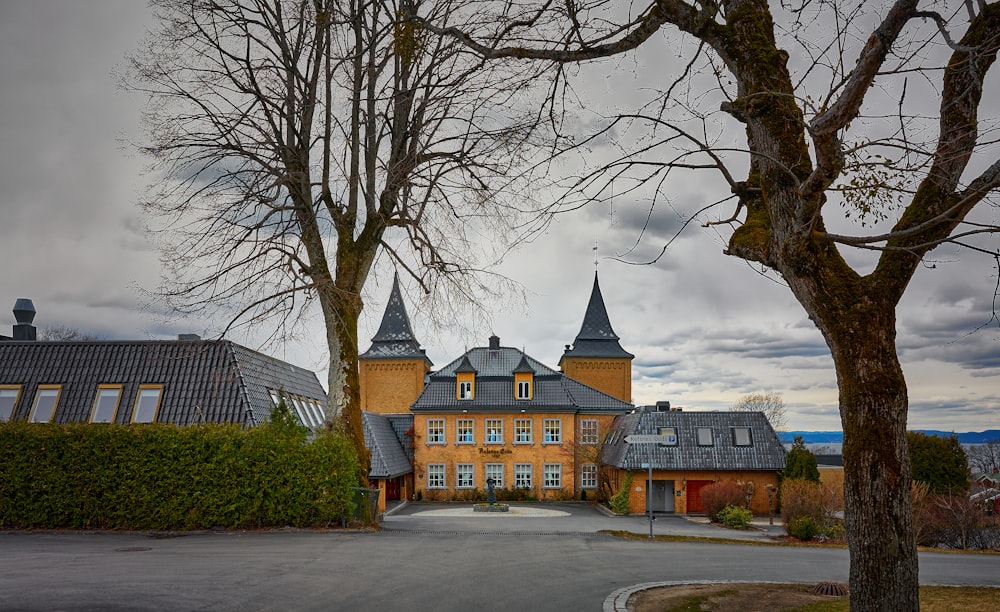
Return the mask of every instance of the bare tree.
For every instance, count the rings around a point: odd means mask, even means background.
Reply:
[[[851,556],[851,605],[854,610],[918,610],[918,566],[911,509],[910,468],[906,450],[907,388],[896,350],[896,309],[914,274],[933,248],[948,243],[998,257],[995,247],[976,239],[999,231],[994,220],[974,212],[994,203],[1000,177],[995,151],[996,117],[980,115],[983,92],[1000,44],[1000,3],[891,1],[878,3],[654,0],[627,6],[605,0],[486,3],[481,11],[494,10],[497,25],[491,36],[476,35],[417,16],[427,29],[460,40],[486,58],[529,58],[562,65],[634,52],[658,58],[655,75],[668,83],[635,112],[616,114],[600,134],[576,140],[562,133],[567,149],[609,141],[621,154],[570,184],[585,204],[614,179],[653,189],[653,202],[661,202],[674,171],[714,170],[731,192],[698,213],[732,201],[732,208],[712,222],[720,228],[731,226],[726,253],[778,273],[827,341],[836,367],[844,442],[846,525]],[[871,266],[854,266],[844,256],[845,247],[872,251]],[[856,228],[845,233],[828,230],[846,222]],[[669,72],[670,57],[683,57],[675,72]],[[715,129],[721,123],[738,126],[734,132]],[[885,231],[872,231],[871,224],[885,224]]]
[[[995,439],[983,444],[970,445],[965,447],[967,457],[972,473],[1000,474],[1000,439]]]
[[[145,117],[149,140],[141,149],[152,158],[160,183],[144,204],[158,225],[168,279],[161,292],[178,311],[223,315],[229,325],[259,329],[270,323],[273,335],[282,335],[316,305],[322,314],[329,353],[329,421],[340,417],[367,470],[358,391],[358,320],[363,307],[362,291],[381,253],[393,267],[402,268],[426,292],[448,292],[472,300],[490,285],[478,272],[506,247],[525,201],[507,202],[515,181],[507,177],[510,164],[526,151],[526,130],[517,115],[520,79],[530,75],[498,66],[488,66],[456,42],[434,37],[397,19],[404,9],[419,10],[447,23],[454,9],[452,0],[153,0],[158,26],[130,59],[124,87],[149,96]]]
[[[61,325],[42,327],[38,329],[37,338],[40,341],[91,341],[101,339],[96,335],[85,332],[77,328]]]
[[[742,396],[730,409],[734,411],[747,412],[763,412],[775,431],[782,431],[786,429],[787,417],[787,411],[781,393],[775,392],[758,392]]]

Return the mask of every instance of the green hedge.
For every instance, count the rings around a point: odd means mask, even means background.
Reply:
[[[270,526],[320,526],[338,523],[353,512],[351,487],[357,486],[358,463],[352,446],[343,436],[325,432],[308,441],[305,430],[280,421],[243,431],[238,426],[213,424],[181,427],[165,424],[133,425],[0,423],[0,527],[15,528],[192,529],[213,527],[242,528]]]

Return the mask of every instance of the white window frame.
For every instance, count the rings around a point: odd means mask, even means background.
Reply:
[[[427,489],[447,489],[446,478],[446,468],[445,464],[427,464]]]
[[[473,463],[460,463],[456,465],[456,488],[461,489],[471,489],[475,488],[475,477],[474,479],[475,467]]]
[[[44,423],[51,422],[54,417],[62,391],[62,385],[45,384],[37,387],[29,418],[29,422],[40,423]],[[44,414],[38,414],[39,405],[43,398],[47,401],[45,404],[47,412],[47,416],[44,420],[39,418]],[[48,399],[52,398],[51,408],[48,408]]]
[[[100,384],[97,389],[91,411],[89,422],[94,423],[112,423],[116,421],[121,398],[123,394],[123,385],[116,385]],[[98,420],[98,409],[102,407],[102,399],[112,397],[113,395],[113,406],[111,409],[110,417],[104,417]],[[107,408],[106,403],[103,407]]]
[[[456,445],[464,444],[467,445],[475,445],[475,423],[474,419],[464,418],[456,419]]]
[[[562,463],[545,463],[543,466],[543,489],[562,489]]]
[[[427,437],[426,444],[430,445],[439,444],[446,444],[446,420],[442,418],[438,419],[427,419],[426,424]]]
[[[530,381],[524,380],[517,382],[516,399],[521,400],[527,400],[531,399]]]
[[[22,390],[22,385],[0,385],[0,407],[3,411],[0,415],[0,422],[4,422],[13,419]],[[1,407],[9,401],[9,412]]]
[[[131,423],[149,423],[156,422],[161,405],[164,392],[164,385],[158,384],[141,384],[137,390],[131,418]],[[151,418],[146,421],[144,404],[143,399],[152,396],[155,391],[155,403]],[[144,411],[141,421],[138,417],[140,416],[139,410],[142,406]]]
[[[543,444],[562,444],[562,419],[544,419],[543,424]]]
[[[504,488],[504,463],[486,463],[484,467],[484,487],[485,485],[486,479],[493,478],[495,482],[494,484],[495,488],[500,489]]]
[[[485,433],[485,444],[504,444],[503,427],[504,424],[503,419],[495,418],[487,418],[484,423]]]
[[[520,418],[515,420],[514,427],[514,444],[533,444],[533,423],[531,418]]]
[[[581,476],[580,485],[582,489],[596,489],[598,485],[598,472],[596,464],[583,464],[581,467]]]
[[[472,391],[472,381],[460,381],[459,384],[459,400],[473,400]]]
[[[533,489],[533,465],[530,463],[514,463],[514,488],[521,489]]]
[[[586,419],[581,420],[580,429],[580,444],[595,445],[599,443],[599,421],[595,419]]]

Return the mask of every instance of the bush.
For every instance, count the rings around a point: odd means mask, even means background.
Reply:
[[[728,506],[743,506],[745,501],[744,493],[737,483],[732,481],[721,481],[701,488],[701,494],[702,508],[706,515],[714,522],[720,522],[719,513]]]
[[[806,541],[810,540],[819,532],[819,528],[814,520],[809,516],[795,516],[785,523],[787,532],[792,536],[801,540]]]
[[[753,515],[751,511],[743,507],[730,505],[726,507],[717,514],[718,518],[726,527],[737,529],[744,529],[748,527],[753,519]]]
[[[625,515],[629,513],[630,508],[629,503],[629,499],[632,482],[632,475],[629,471],[625,477],[622,488],[611,498],[611,508],[614,513],[620,515]]]
[[[136,425],[0,423],[0,528],[198,529],[216,526],[243,528],[275,525],[312,526],[335,524],[353,513],[352,488],[358,485],[358,463],[351,444],[341,435],[323,431],[310,441],[304,429],[287,427],[279,420],[274,426],[267,424],[245,431],[234,425],[210,424],[182,427],[165,424]]]
[[[835,513],[842,505],[841,499],[842,493],[818,483],[801,479],[792,479],[783,482],[781,492],[782,503],[781,514],[786,526],[793,518],[808,516],[821,534],[837,522]]]

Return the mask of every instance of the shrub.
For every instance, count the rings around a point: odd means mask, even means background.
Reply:
[[[717,514],[718,518],[726,527],[737,529],[744,529],[748,527],[752,521],[753,515],[751,511],[743,507],[730,505],[726,507]]]
[[[819,532],[824,532],[836,522],[835,512],[842,507],[841,497],[842,493],[818,483],[801,479],[792,479],[783,482],[781,492],[782,504],[781,513],[786,526],[792,518],[806,516],[811,518]]]
[[[785,523],[787,532],[792,536],[804,541],[810,540],[819,532],[819,528],[813,519],[809,516],[795,516]]]
[[[620,515],[628,514],[630,509],[629,504],[629,499],[632,482],[632,475],[629,471],[625,477],[622,488],[611,498],[611,508],[614,513]]]
[[[726,506],[743,506],[745,501],[744,493],[736,482],[730,481],[720,481],[702,488],[701,493],[702,508],[706,515],[713,521],[717,522],[721,520],[718,515]]]
[[[275,425],[267,424],[245,431],[234,425],[210,424],[182,427],[165,424],[136,425],[0,423],[0,527],[29,528],[192,529],[218,526],[242,528],[270,525],[312,526],[334,524],[353,513],[352,488],[357,486],[358,463],[352,447],[342,435],[323,431],[310,441],[304,429],[287,427],[280,418]]]

